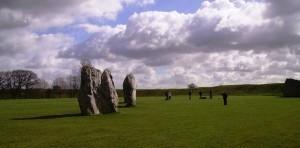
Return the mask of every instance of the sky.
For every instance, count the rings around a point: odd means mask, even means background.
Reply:
[[[50,82],[59,77],[78,74],[81,60],[90,59],[94,67],[103,70],[107,68],[111,71],[117,87],[121,88],[123,80],[127,74],[133,73],[137,80],[139,88],[185,88],[189,83],[194,83],[199,86],[211,86],[231,84],[245,84],[282,83],[287,78],[300,79],[300,0],[294,0],[184,0],[66,0],[62,1],[44,0],[0,0],[0,70],[5,71],[17,69],[25,69],[34,71],[42,78]]]

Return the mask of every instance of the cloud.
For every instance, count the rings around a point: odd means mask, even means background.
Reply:
[[[136,4],[140,6],[146,6],[144,5],[154,4],[155,2],[155,0],[120,0],[123,2],[127,4],[132,4],[132,3]]]
[[[86,32],[91,33],[101,32],[101,28],[104,28],[97,25],[86,23],[84,24],[80,24],[76,26],[79,28],[81,28],[85,30]]]
[[[83,1],[79,0],[66,0],[62,1],[40,0],[2,0],[0,3],[0,20],[0,70],[27,69],[37,72],[40,77],[48,80],[52,80],[58,76],[64,76],[78,71],[80,65],[78,60],[74,59],[62,59],[58,57],[58,53],[71,47],[75,42],[74,37],[63,32],[51,32],[51,28],[60,28],[77,26],[90,31],[107,32],[107,34],[102,36],[103,38],[117,29],[114,28],[109,30],[109,26],[103,27],[97,27],[91,30],[91,26],[86,25],[90,19],[109,20],[114,20],[120,11],[122,11],[126,6],[133,5],[144,6],[155,2],[147,0],[142,1],[130,0],[87,0]]]
[[[61,50],[59,53],[59,57],[72,57],[77,59],[88,58],[93,59],[100,58],[104,58],[108,60],[111,59],[115,59],[116,56],[110,53],[108,48],[107,45],[108,40],[113,36],[119,33],[119,32],[123,32],[126,28],[127,27],[123,25],[119,25],[115,27],[106,26],[96,27],[90,25],[82,24],[84,25],[80,25],[80,27],[84,27],[90,31],[92,26],[94,31],[98,32],[95,34],[90,38],[86,41],[82,43],[77,45],[76,47],[72,47],[66,50]]]
[[[157,56],[157,54],[163,55],[167,54],[171,54],[170,49],[175,50],[180,50],[184,49],[184,42],[186,37],[185,32],[184,26],[186,22],[190,15],[181,14],[177,12],[173,11],[174,12],[145,12],[138,14],[134,14],[130,17],[125,31],[111,38],[108,43],[110,47],[112,53],[121,55],[132,58],[137,58],[152,57]]]
[[[274,17],[281,16],[279,17],[284,17],[286,16],[295,14],[300,12],[300,1],[294,0],[284,0],[286,1],[278,0],[265,0],[265,1],[268,5],[268,10],[266,11],[266,15]]]
[[[26,69],[32,70],[38,74],[41,77],[48,80],[53,80],[56,76],[61,75],[65,75],[70,74],[73,69],[79,69],[79,61],[72,59],[57,59],[57,55],[59,50],[68,48],[74,43],[72,38],[63,34],[46,34],[40,35],[33,33],[25,31],[14,31],[14,32],[10,31],[8,32],[13,34],[8,34],[5,32],[0,32],[0,40],[3,42],[0,42],[0,69],[3,70]]]
[[[135,62],[140,63],[152,71],[155,79],[147,83],[147,87],[182,87],[189,83],[193,82],[202,85],[216,85],[223,84],[281,82],[287,77],[293,77],[300,76],[297,67],[292,65],[299,65],[299,53],[300,45],[298,9],[293,9],[288,14],[285,9],[277,12],[273,10],[282,2],[276,1],[214,0],[216,1],[204,1],[196,12],[192,13],[182,13],[174,11],[168,12],[151,11],[132,14],[126,25],[122,25],[122,29],[115,27],[118,31],[102,33],[103,31],[97,32],[87,41],[60,53],[61,57],[66,58],[80,58],[80,54],[96,60],[99,58],[110,63],[119,63],[116,61],[121,61],[127,65],[135,65]],[[296,1],[289,1],[287,5],[293,5]],[[114,30],[112,27],[104,30]],[[121,64],[115,67],[122,67],[123,64]],[[138,79],[143,79],[141,75]],[[101,25],[97,28],[103,28]],[[145,81],[142,85],[146,85]]]
[[[60,27],[76,22],[85,22],[88,18],[109,19],[116,19],[117,14],[123,9],[125,5],[140,5],[140,6],[152,4],[156,1],[152,0],[144,0],[140,1],[134,0],[87,0],[83,1],[79,0],[68,0],[60,1],[42,0],[44,1],[36,0],[13,0],[15,1],[7,0],[2,0],[0,8],[0,14],[1,18],[5,18],[6,25],[0,25],[0,29],[8,26],[8,23],[11,24],[26,22],[25,24],[29,26],[33,29],[46,29],[50,27]],[[12,20],[8,22],[7,20],[12,18]]]
[[[71,49],[61,52],[61,57],[70,58],[80,58],[80,56],[86,56],[91,53],[91,56],[87,56],[94,59],[99,58],[106,58],[110,59],[110,57],[127,58],[139,59],[148,58],[153,58],[157,57],[156,60],[148,61],[144,61],[153,65],[159,65],[159,61],[166,63],[170,62],[169,57],[163,58],[158,55],[172,56],[172,52],[168,51],[171,49],[180,51],[184,46],[182,45],[184,41],[183,33],[180,29],[184,24],[188,15],[177,13],[179,12],[147,12],[139,14],[134,14],[130,17],[127,25],[120,25],[114,28],[105,26],[97,28],[107,28],[95,34],[89,39],[83,43],[73,47]],[[109,31],[111,30],[117,30],[115,31]],[[180,36],[177,34],[181,34]]]
[[[0,10],[0,16],[1,20],[0,24],[0,28],[5,29],[17,28],[27,26],[28,24],[28,18],[21,13],[22,12],[17,11],[13,11],[9,9],[5,8],[1,9]]]
[[[235,1],[225,0],[216,0],[211,2],[207,1],[203,2],[199,10],[194,13],[188,14],[180,13],[175,11],[169,12],[162,12],[152,11],[132,14],[123,30],[119,31],[116,35],[114,31],[110,36],[106,36],[105,42],[101,42],[103,39],[102,32],[97,33],[84,43],[88,45],[89,50],[84,51],[91,53],[94,51],[103,51],[118,56],[137,59],[145,59],[145,62],[150,63],[147,59],[152,58],[161,59],[162,63],[168,64],[169,59],[177,54],[181,54],[203,52],[220,52],[234,50],[242,50],[247,51],[251,50],[260,51],[266,51],[288,47],[292,48],[299,47],[300,37],[297,33],[297,20],[293,21],[289,18],[269,18],[264,15],[268,7],[267,3],[260,2],[239,0]],[[72,57],[72,55],[62,54],[66,57]],[[84,26],[90,30],[92,26]],[[69,50],[76,50],[76,46]],[[77,47],[82,48],[82,43]],[[98,28],[93,26],[94,31]],[[99,40],[98,44],[94,42]],[[286,20],[290,20],[288,24]],[[100,53],[98,56],[104,55]]]

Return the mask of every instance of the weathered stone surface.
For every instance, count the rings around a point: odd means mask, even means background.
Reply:
[[[101,82],[100,86],[98,90],[97,104],[98,107],[101,113],[104,114],[108,113],[117,112],[118,110],[118,96],[115,87],[113,79],[110,71],[106,69],[102,74],[101,78]]]
[[[286,79],[283,90],[283,95],[286,97],[300,97],[300,81],[298,80],[290,79]]]
[[[90,66],[83,66],[81,69],[81,81],[78,99],[78,101],[82,115],[86,115],[99,114],[99,110],[97,106],[96,100],[97,92],[97,88],[100,86],[101,82],[101,71],[97,69]]]
[[[136,88],[137,86],[135,78],[133,74],[128,74],[125,78],[123,84],[124,101],[125,102],[127,107],[134,106],[136,106]]]

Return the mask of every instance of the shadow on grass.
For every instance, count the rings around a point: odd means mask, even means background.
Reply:
[[[118,104],[118,108],[131,108],[135,106],[126,106],[128,105],[124,102],[119,102]]]
[[[79,113],[75,113],[73,114],[66,114],[54,115],[50,115],[40,116],[32,117],[18,118],[14,118],[11,120],[31,120],[46,119],[54,119],[63,118],[70,117],[74,117],[83,116]]]
[[[134,106],[121,105],[118,105],[118,108],[133,108]]]
[[[291,97],[287,96],[289,97],[283,96],[276,96],[279,98],[289,100],[294,99],[299,100],[300,98],[300,97]]]

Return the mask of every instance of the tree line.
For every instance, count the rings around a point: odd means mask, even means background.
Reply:
[[[39,80],[37,74],[31,71],[27,70],[15,70],[11,71],[8,71],[0,72],[0,88],[3,89],[29,89],[31,88],[39,82]]]
[[[78,75],[71,75],[64,77],[59,77],[55,78],[51,86],[46,80],[39,78],[35,72],[28,70],[14,70],[12,71],[0,71],[0,90],[12,90],[10,89],[17,90],[38,89],[79,89],[80,83],[80,76]]]

